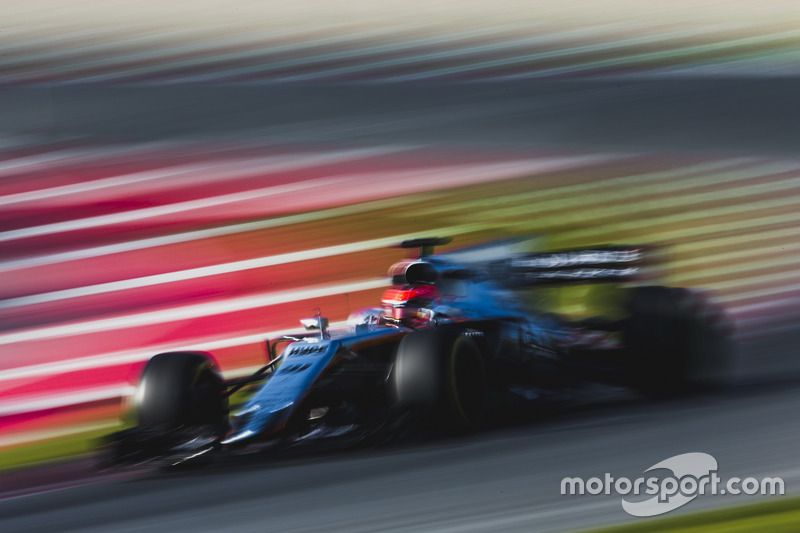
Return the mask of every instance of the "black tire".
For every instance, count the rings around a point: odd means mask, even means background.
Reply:
[[[146,364],[138,385],[134,403],[135,413],[138,425],[158,427],[168,431],[187,427],[200,426],[218,427],[221,435],[227,424],[228,404],[223,381],[216,362],[210,354],[199,352],[174,352],[155,355]]]
[[[733,352],[730,322],[722,309],[701,292],[687,289],[654,286],[631,288],[628,304],[628,315],[623,332],[624,342],[629,355],[629,370],[632,385],[643,393],[650,396],[669,396],[685,392],[714,389],[726,385],[732,372]]]
[[[397,349],[392,376],[396,400],[400,406],[413,409],[422,414],[438,429],[448,431],[460,431],[474,429],[481,425],[487,411],[487,385],[485,367],[481,353],[474,340],[462,331],[448,328],[435,328],[413,332],[402,339]]]

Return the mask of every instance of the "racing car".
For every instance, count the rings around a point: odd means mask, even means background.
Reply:
[[[651,284],[657,251],[647,246],[610,245],[555,251],[525,251],[526,239],[512,239],[436,254],[433,248],[450,243],[450,239],[426,238],[404,241],[401,247],[420,251],[389,268],[390,283],[378,306],[352,312],[344,329],[332,330],[322,314],[301,320],[306,331],[265,341],[267,364],[248,377],[225,380],[212,353],[190,351],[159,353],[147,361],[132,399],[132,426],[107,437],[103,442],[104,460],[113,465],[158,461],[169,466],[207,459],[219,452],[296,446],[303,443],[336,439],[349,443],[418,423],[447,432],[474,431],[506,404],[501,399],[511,397],[532,402],[594,381],[631,387],[646,395],[661,396],[723,384],[731,361],[731,326],[724,310],[701,291]],[[548,307],[541,295],[555,288],[578,285],[601,288],[606,300],[605,313],[571,318]],[[248,391],[247,399],[231,412],[228,399],[236,393]]]

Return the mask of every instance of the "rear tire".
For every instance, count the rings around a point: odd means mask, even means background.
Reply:
[[[702,293],[690,289],[653,286],[632,289],[628,303],[628,317],[623,332],[624,342],[629,355],[629,368],[632,385],[643,393],[650,396],[668,396],[684,392],[713,389],[726,385],[732,372],[733,352],[730,322],[722,309]]]
[[[403,338],[397,350],[393,372],[393,383],[397,402],[400,406],[413,409],[422,414],[437,428],[448,431],[462,431],[478,428],[481,424],[487,411],[487,387],[485,367],[481,353],[475,342],[463,331],[447,328],[434,328],[414,332]]]

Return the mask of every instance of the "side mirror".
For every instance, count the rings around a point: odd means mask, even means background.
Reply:
[[[320,316],[316,316],[318,317],[300,319],[300,321],[303,325],[307,331],[315,331],[319,329],[321,338],[328,338],[328,331],[329,323],[328,319]]]
[[[314,317],[312,318],[305,318],[300,320],[306,330],[310,331],[317,330],[325,330],[329,327],[329,322],[327,318],[320,318]]]

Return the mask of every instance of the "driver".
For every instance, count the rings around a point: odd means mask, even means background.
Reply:
[[[436,286],[424,285],[409,285],[388,289],[384,293],[382,299],[384,321],[390,323],[401,324],[415,329],[429,325],[433,314],[431,310],[440,303],[440,294]]]

